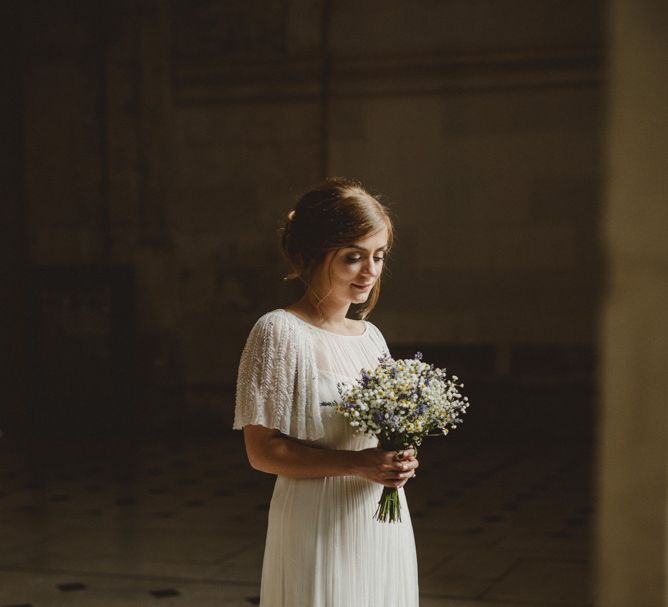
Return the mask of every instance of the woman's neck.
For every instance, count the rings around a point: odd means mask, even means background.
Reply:
[[[350,307],[350,302],[341,304],[334,301],[325,299],[318,305],[314,295],[310,295],[308,291],[294,304],[287,308],[298,313],[307,320],[322,328],[337,329],[345,329],[351,326],[346,316]]]

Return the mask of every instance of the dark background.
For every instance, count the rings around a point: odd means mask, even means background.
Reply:
[[[3,41],[0,156],[2,197],[2,384],[0,423],[6,441],[41,436],[69,437],[213,434],[230,429],[236,365],[248,331],[258,316],[299,296],[298,288],[281,280],[287,269],[277,252],[276,228],[299,194],[328,174],[357,178],[389,204],[397,215],[397,238],[380,302],[370,319],[382,329],[396,357],[422,350],[427,359],[452,369],[464,379],[472,403],[465,431],[469,440],[592,441],[594,431],[597,311],[604,274],[598,235],[604,174],[602,159],[606,49],[603,1],[340,2],[271,0],[240,2],[137,2],[3,2],[0,23]]]
[[[666,604],[666,513],[668,309],[666,210],[668,139],[668,12],[662,0],[435,0],[67,1],[10,0],[0,3],[0,270],[0,606],[62,604],[63,591],[71,602],[129,605],[170,597],[198,606],[258,604],[262,552],[273,477],[249,468],[240,434],[231,430],[238,359],[249,329],[261,314],[298,298],[300,289],[281,280],[287,269],[277,252],[276,229],[301,193],[327,175],[357,178],[390,205],[397,217],[397,239],[373,321],[382,329],[396,357],[419,351],[462,377],[472,404],[461,429],[420,449],[421,473],[408,486],[419,561],[421,604],[428,607],[452,603],[627,607]]]

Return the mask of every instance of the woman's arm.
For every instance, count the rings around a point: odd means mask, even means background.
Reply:
[[[320,448],[307,445],[283,434],[277,430],[258,425],[244,425],[243,430],[247,456],[252,467],[263,472],[297,479],[318,478],[329,476],[359,476],[389,487],[401,487],[414,475],[414,471],[419,465],[412,449],[405,450],[400,461],[394,461],[394,452],[388,452],[378,448],[373,448],[357,451]]]

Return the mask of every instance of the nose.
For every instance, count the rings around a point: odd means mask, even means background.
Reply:
[[[364,266],[364,274],[374,277],[378,275],[379,271],[379,264],[373,258],[369,258]]]

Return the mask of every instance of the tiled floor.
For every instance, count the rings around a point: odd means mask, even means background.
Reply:
[[[258,604],[260,571],[268,505],[274,478],[248,468],[239,433],[230,432],[218,439],[191,439],[133,444],[84,443],[19,449],[0,441],[0,607],[152,606],[159,605],[238,607]],[[593,511],[591,447],[574,445],[557,446],[472,444],[441,438],[420,448],[420,475],[406,486],[418,550],[422,607],[534,607],[591,605],[591,520]]]

